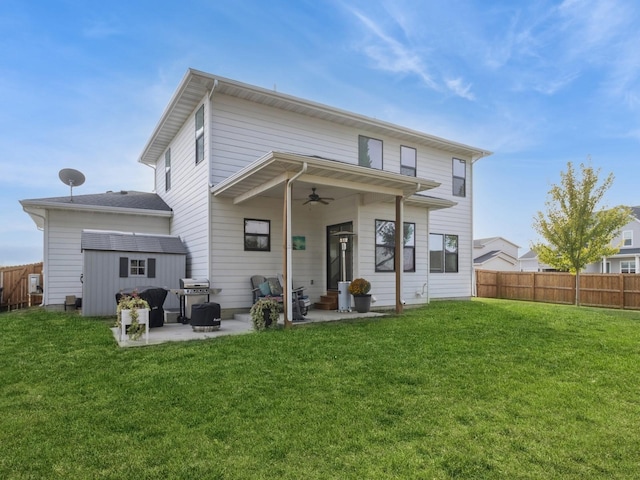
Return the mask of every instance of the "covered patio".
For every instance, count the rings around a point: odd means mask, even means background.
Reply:
[[[127,337],[124,341],[120,341],[117,328],[113,327],[112,332],[119,346],[124,348],[151,345],[157,345],[172,342],[203,340],[231,335],[245,334],[255,332],[249,314],[236,314],[233,319],[222,319],[219,330],[208,332],[195,332],[191,325],[179,323],[166,323],[161,327],[149,329],[149,337],[147,343],[144,334],[137,340],[132,340]],[[317,310],[310,310],[304,321],[293,322],[293,326],[307,325],[314,323],[356,319],[361,318],[384,318],[385,314],[377,312],[360,313],[356,312],[344,312]],[[284,325],[284,314],[280,314],[279,325]]]

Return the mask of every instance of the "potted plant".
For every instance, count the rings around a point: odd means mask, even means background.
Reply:
[[[279,318],[279,305],[277,301],[269,297],[260,297],[250,309],[250,314],[255,330],[260,331],[270,328],[275,328]]]
[[[371,294],[369,294],[371,287],[370,282],[363,278],[356,278],[349,284],[349,292],[353,295],[355,308],[358,313],[366,313],[370,310],[371,300]]]
[[[129,338],[136,341],[144,332],[149,320],[148,318],[150,310],[148,302],[138,296],[137,292],[134,291],[131,295],[123,294],[118,301],[117,310],[117,321],[116,326],[120,329],[126,328]],[[140,322],[141,316],[144,321]]]

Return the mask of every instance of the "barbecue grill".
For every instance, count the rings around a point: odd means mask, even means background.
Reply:
[[[181,278],[180,281],[180,289],[177,294],[180,296],[181,316],[189,320],[190,320],[192,315],[192,305],[206,303],[209,301],[209,294],[211,293],[209,281],[207,279]]]

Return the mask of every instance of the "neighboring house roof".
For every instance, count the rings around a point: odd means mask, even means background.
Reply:
[[[168,217],[172,216],[172,210],[157,194],[134,191],[120,191],[114,192],[110,191],[105,193],[94,194],[19,200],[24,210],[30,215],[39,228],[43,228],[45,212],[49,209],[74,210],[110,213],[118,213],[139,214]]]
[[[637,219],[640,219],[640,206],[634,206],[636,207],[631,207],[633,214]]]
[[[501,250],[496,250],[489,252],[476,258],[474,258],[474,264],[480,264],[485,262],[495,257],[500,254]]]
[[[518,258],[523,259],[535,259],[537,258],[537,254],[532,250],[529,250],[529,251]]]
[[[516,244],[508,240],[503,237],[497,236],[493,236],[495,237],[490,237],[478,239],[473,239],[473,244],[474,248],[481,248],[486,245],[492,242],[501,240],[510,244],[517,248],[519,248],[520,247]]]
[[[620,248],[619,252],[612,256],[629,255],[636,254],[640,254],[640,248]]]
[[[139,162],[151,165],[161,156],[187,119],[205,96],[221,93],[257,103],[342,125],[358,128],[374,133],[388,135],[409,142],[425,145],[443,150],[459,155],[470,157],[475,160],[491,154],[491,152],[416,131],[368,117],[281,93],[192,69],[188,69],[179,86],[162,115],[140,157]]]
[[[123,232],[114,232],[94,230],[83,230],[81,238],[81,250],[109,251],[122,252],[156,253],[173,254],[187,254],[187,250],[181,239],[177,236],[146,234]]]

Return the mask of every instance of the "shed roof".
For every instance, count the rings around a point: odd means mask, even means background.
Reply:
[[[187,250],[180,237],[176,236],[134,233],[128,232],[118,232],[94,230],[83,230],[81,238],[81,250],[127,252],[150,253],[176,254],[187,255]]]

